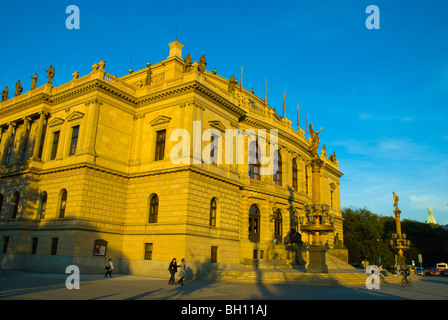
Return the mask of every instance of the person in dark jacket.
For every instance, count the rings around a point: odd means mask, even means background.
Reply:
[[[169,284],[176,284],[174,278],[177,271],[178,266],[177,265],[176,258],[173,258],[169,266],[169,270],[171,277],[170,276]]]

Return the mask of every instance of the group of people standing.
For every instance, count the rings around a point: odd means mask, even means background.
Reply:
[[[176,258],[173,258],[169,265],[168,271],[169,270],[171,276],[168,284],[175,285],[179,284],[184,286],[183,282],[186,276],[186,267],[185,260],[183,257],[179,266],[177,263]],[[109,276],[111,279],[111,274],[113,270],[113,266],[112,259],[109,259],[105,267],[106,271],[105,277]],[[175,274],[177,273],[178,269],[179,268],[180,268],[179,275],[179,279],[176,284],[175,279]]]
[[[173,285],[179,284],[184,286],[183,281],[186,276],[186,267],[185,260],[186,259],[182,258],[180,265],[177,265],[176,257],[175,259],[174,257],[170,263],[168,270],[169,270],[171,276],[169,280],[168,284],[172,285],[175,284]],[[180,268],[179,275],[179,279],[176,284],[175,279],[175,272],[176,274],[178,268]]]

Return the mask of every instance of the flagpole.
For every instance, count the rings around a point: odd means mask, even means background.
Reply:
[[[299,102],[297,102],[297,129],[299,132]]]
[[[309,133],[308,126],[308,113],[307,111],[306,120],[306,133],[308,134]]]
[[[265,94],[264,101],[266,107],[267,105],[267,79],[265,79]]]
[[[242,88],[243,78],[243,65],[241,68],[241,72],[240,87],[240,94],[242,92]]]
[[[284,90],[283,104],[283,117],[285,117],[285,92]]]

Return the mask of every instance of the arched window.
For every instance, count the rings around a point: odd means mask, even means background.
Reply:
[[[282,241],[282,215],[280,209],[277,209],[274,215],[274,239],[278,241],[280,244]]]
[[[67,201],[67,191],[66,189],[62,189],[60,193],[59,206],[59,218],[64,218],[65,216],[66,207]]]
[[[13,201],[12,205],[13,205],[12,219],[16,219],[19,211],[19,206],[20,194],[19,192],[15,192],[13,197]]]
[[[258,205],[253,204],[250,208],[249,213],[249,240],[252,242],[259,242],[260,240],[260,212],[257,206]]]
[[[297,191],[298,191],[298,178],[297,163],[295,159],[293,159],[292,162],[292,185],[294,190]]]
[[[40,219],[44,219],[45,217],[46,208],[47,204],[47,193],[45,191],[41,193],[40,199],[39,216]]]
[[[250,143],[249,148],[249,174],[250,178],[257,180],[260,180],[260,162],[259,157],[260,155],[258,143],[254,141]]]
[[[154,194],[150,197],[149,204],[149,212],[148,223],[157,223],[158,215],[159,199],[157,195],[155,194]]]
[[[2,207],[3,201],[3,197],[4,199],[3,194],[0,193],[0,216],[1,214]]]
[[[282,159],[280,154],[278,150],[274,152],[274,170],[273,175],[274,183],[280,186],[282,185]]]
[[[210,204],[210,218],[209,225],[212,227],[216,227],[217,208],[217,203],[216,198],[212,198]]]

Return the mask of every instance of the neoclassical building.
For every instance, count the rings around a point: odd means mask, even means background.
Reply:
[[[208,269],[258,263],[287,265],[299,259],[291,249],[309,241],[308,236],[301,233],[299,219],[305,215],[304,206],[311,203],[315,180],[311,179],[311,140],[302,129],[293,130],[291,121],[278,115],[265,101],[239,85],[234,77],[227,79],[206,70],[205,57],[193,62],[189,54],[182,58],[182,44],[176,40],[170,44],[168,59],[120,77],[109,74],[103,61],[93,64],[91,73],[81,76],[75,71],[71,81],[59,86],[52,86],[50,70],[49,81],[24,93],[16,89],[16,96],[3,98],[0,107],[0,260],[3,269],[49,272],[64,272],[67,265],[76,264],[82,272],[103,272],[106,259],[113,258],[116,272],[167,277],[167,265],[172,258],[185,258],[194,273]],[[339,179],[342,175],[334,155],[328,157],[323,149],[319,156],[324,165],[320,175],[321,198],[329,207],[330,215],[335,218],[335,231],[323,240],[331,249],[336,235],[343,240]],[[275,145],[268,164],[261,157]]]

